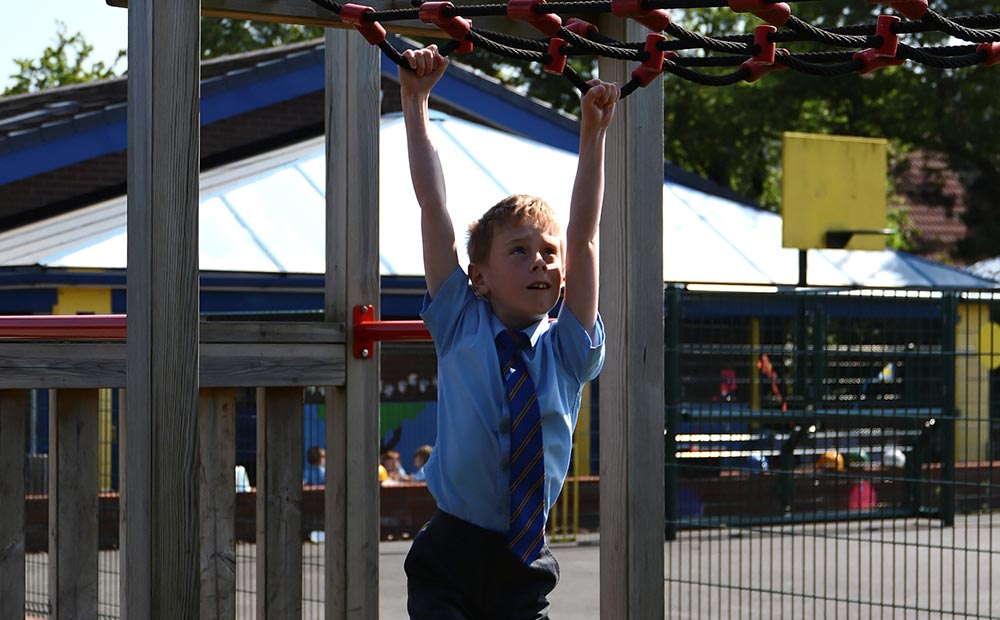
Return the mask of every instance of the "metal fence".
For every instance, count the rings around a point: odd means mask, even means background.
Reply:
[[[1000,617],[1000,467],[998,463],[998,373],[1000,345],[994,320],[1000,307],[992,293],[957,293],[944,291],[834,290],[730,294],[668,288],[666,295],[667,608],[678,617]]]
[[[1000,618],[1000,370],[1000,294],[922,290],[704,291],[668,286],[665,296],[666,608],[671,618],[898,618],[929,617]],[[237,542],[238,618],[255,616],[254,523],[236,524],[252,535]],[[303,617],[321,617],[323,547],[304,533]],[[118,617],[116,544],[101,545],[98,613],[104,618]],[[44,551],[27,555],[27,614],[48,615],[48,578]],[[250,413],[237,419],[237,459],[254,479],[253,438],[253,392],[236,402]],[[101,433],[102,490],[117,486],[114,441],[115,397],[107,397],[108,430]],[[382,362],[398,366],[385,374],[401,391],[414,360],[428,373],[433,362],[407,349],[402,355],[385,354]],[[28,495],[46,490],[45,445],[29,445],[26,471]],[[306,396],[306,442],[320,444],[323,432],[319,391]],[[594,446],[583,463],[596,467],[599,412],[593,409]],[[44,438],[44,429],[33,429],[28,442]],[[117,508],[100,520],[117,522]],[[44,393],[36,394],[37,408],[45,408]]]

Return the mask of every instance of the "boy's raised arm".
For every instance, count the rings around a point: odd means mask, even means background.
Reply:
[[[581,100],[580,146],[577,171],[572,194],[569,220],[566,231],[565,303],[585,328],[591,333],[596,322],[598,305],[598,251],[597,236],[603,203],[605,143],[607,129],[611,121],[620,93],[616,84],[592,80],[588,91]]]
[[[454,228],[447,209],[445,184],[438,153],[429,136],[429,101],[430,91],[443,74],[448,63],[447,59],[439,54],[434,44],[422,49],[405,51],[403,57],[413,70],[399,67],[402,109],[405,123],[410,174],[415,194],[421,209],[421,228],[425,277],[429,295],[433,298],[444,282],[458,265]]]

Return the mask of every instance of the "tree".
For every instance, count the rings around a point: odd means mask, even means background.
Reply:
[[[203,59],[246,52],[318,38],[322,36],[323,29],[318,27],[240,20],[229,18],[218,18],[202,17],[201,22],[201,54]]]
[[[4,95],[20,94],[50,88],[116,77],[117,64],[125,57],[125,50],[121,50],[112,64],[108,65],[101,61],[91,62],[90,57],[94,49],[79,32],[68,35],[65,23],[57,21],[56,44],[46,47],[39,59],[14,59],[20,71],[10,76],[15,83],[4,91]]]

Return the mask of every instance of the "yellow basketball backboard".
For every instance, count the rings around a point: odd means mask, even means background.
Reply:
[[[885,246],[885,235],[874,233],[886,228],[887,141],[883,139],[786,132],[783,137],[782,186],[783,247],[803,249],[837,247],[860,250],[882,250]],[[828,233],[842,233],[846,231],[862,231],[852,235],[846,246],[840,244],[850,235],[842,234],[828,237]]]

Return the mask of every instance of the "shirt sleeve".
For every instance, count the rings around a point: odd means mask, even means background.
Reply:
[[[592,337],[567,306],[563,304],[560,310],[557,322],[554,326],[554,344],[563,366],[574,375],[581,384],[596,378],[602,369],[605,355],[604,344],[605,333],[603,323],[599,313],[596,319]]]
[[[439,354],[451,348],[452,344],[459,333],[460,321],[468,306],[475,302],[475,296],[468,284],[468,275],[458,266],[445,281],[435,297],[431,298],[429,294],[425,294],[420,315],[429,331]]]

